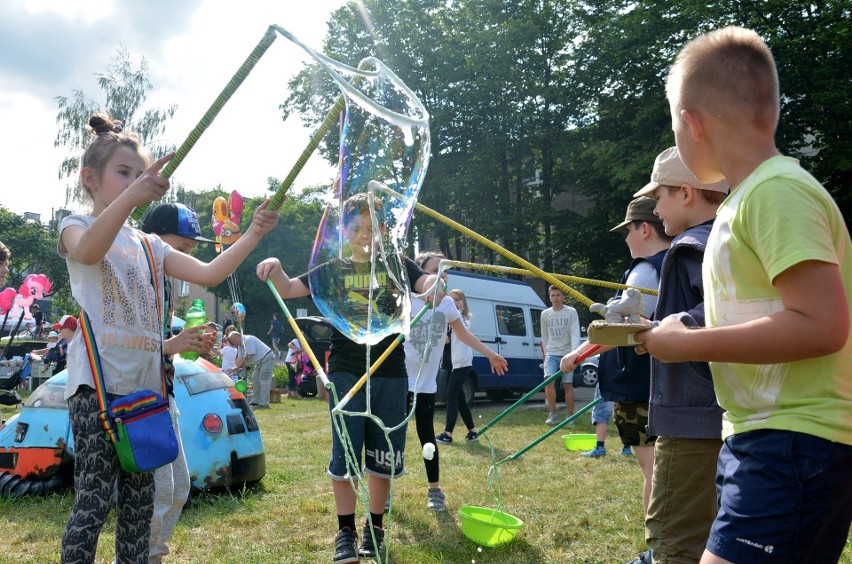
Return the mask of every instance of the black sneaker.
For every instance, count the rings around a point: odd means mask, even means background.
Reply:
[[[359,559],[357,547],[357,534],[347,527],[340,529],[335,539],[335,550],[333,560],[333,564],[349,564],[357,562]]]
[[[442,432],[436,436],[435,439],[437,442],[445,444],[450,444],[453,442],[453,438],[445,432]]]
[[[375,536],[375,545],[370,527],[366,524],[363,530],[363,539],[362,544],[358,551],[358,556],[365,558],[375,558],[377,554],[383,554],[385,549],[384,542],[384,536],[385,532],[383,528],[373,528],[373,533]]]
[[[465,440],[469,442],[473,442],[478,441],[479,437],[477,431],[473,430],[467,433],[465,437]]]

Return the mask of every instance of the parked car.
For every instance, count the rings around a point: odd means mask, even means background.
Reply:
[[[244,396],[233,387],[233,381],[217,367],[203,358],[191,361],[175,357],[175,401],[180,411],[179,424],[192,487],[195,491],[256,483],[265,475],[265,452],[258,423]],[[0,495],[16,497],[23,495],[48,493],[73,484],[74,445],[64,393],[67,381],[67,371],[63,371],[49,379],[28,398],[21,411],[0,426]]]
[[[595,355],[586,359],[575,372],[574,376],[575,388],[579,385],[587,387],[596,387],[598,380],[598,369],[599,355]]]

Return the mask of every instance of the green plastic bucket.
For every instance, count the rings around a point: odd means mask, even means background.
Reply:
[[[565,448],[570,451],[585,451],[594,449],[597,443],[597,439],[595,434],[567,434],[562,436],[562,438]]]
[[[524,525],[522,520],[514,516],[495,509],[473,506],[464,506],[459,509],[462,526],[462,532],[470,540],[480,545],[492,547],[507,543],[513,539]]]
[[[238,380],[234,383],[234,387],[238,392],[242,393],[245,393],[247,389],[247,384],[245,380]]]

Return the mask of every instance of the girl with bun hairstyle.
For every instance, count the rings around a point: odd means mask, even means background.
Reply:
[[[143,389],[162,389],[162,355],[202,349],[206,340],[198,331],[163,343],[164,295],[164,275],[203,285],[216,286],[235,270],[266,232],[272,231],[278,220],[278,213],[267,211],[268,201],[260,206],[249,229],[236,244],[207,264],[166,245],[158,236],[145,234],[124,224],[134,208],[160,200],[169,190],[169,180],[159,175],[162,168],[173,156],[172,152],[154,162],[136,134],[125,129],[124,124],[100,112],[92,116],[87,124],[93,139],[81,158],[80,184],[92,203],[91,214],[67,216],[60,225],[58,249],[68,266],[72,294],[89,318],[101,363],[107,402]],[[115,560],[119,562],[147,562],[154,490],[153,472],[129,473],[123,470],[101,424],[93,376],[82,331],[76,332],[68,348],[68,380],[65,394],[75,446],[74,484],[76,498],[62,538],[61,562],[94,562],[99,533],[109,512],[112,490],[117,481]],[[156,277],[153,281],[142,239],[153,254]]]

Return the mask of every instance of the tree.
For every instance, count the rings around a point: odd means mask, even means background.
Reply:
[[[795,156],[827,186],[849,222],[852,218],[852,192],[846,189],[852,179],[852,142],[845,131],[852,118],[848,97],[851,57],[849,2],[835,0],[806,4],[777,1],[710,4],[694,0],[672,3],[659,0],[596,2],[569,0],[400,0],[366,0],[333,13],[324,47],[326,54],[354,65],[363,57],[374,54],[388,64],[418,95],[430,113],[433,155],[419,201],[549,270],[616,281],[628,262],[625,245],[608,230],[621,221],[633,193],[646,183],[656,154],[674,143],[664,87],[665,76],[677,52],[688,40],[714,28],[735,24],[753,28],[764,37],[775,55],[782,89],[782,108],[777,140],[780,151]],[[338,93],[311,68],[293,78],[291,94],[282,107],[299,113],[312,126],[325,115],[314,108],[329,108]],[[486,263],[502,260],[443,225],[415,213],[414,229],[437,239],[439,247],[452,258],[465,248]],[[553,201],[565,191],[584,195],[590,205],[583,216],[573,210],[554,210]],[[333,162],[337,154],[336,133],[328,136],[324,154]],[[541,171],[536,186],[524,181]]]
[[[90,116],[100,110],[108,112],[113,118],[125,121],[126,125],[140,136],[144,145],[151,147],[154,154],[160,156],[173,148],[154,144],[153,140],[165,131],[165,122],[174,115],[176,105],[163,109],[148,109],[137,119],[136,114],[153,86],[149,77],[147,60],[143,57],[138,67],[134,67],[129,52],[122,46],[113,58],[105,73],[97,74],[99,87],[106,99],[101,102],[89,97],[81,90],[73,90],[71,97],[56,96],[59,109],[56,120],[60,127],[54,142],[55,147],[66,147],[69,152],[59,167],[59,179],[70,179],[66,189],[66,204],[81,197],[81,188],[76,180],[82,154],[89,141],[89,135],[86,127]]]
[[[277,257],[288,274],[295,276],[307,272],[316,230],[322,214],[322,204],[314,191],[307,190],[300,194],[288,196],[280,210],[281,218],[277,228],[265,236],[234,273],[241,291],[238,297],[246,308],[246,332],[265,335],[272,311],[278,311],[279,307],[266,283],[259,281],[255,269],[258,262],[269,257]],[[181,202],[196,210],[202,233],[212,238],[213,233],[211,212],[213,201],[220,196],[227,198],[228,194],[220,188],[212,190],[185,194],[187,201]],[[241,224],[243,230],[247,229],[257,207],[263,202],[263,198],[252,198],[245,201]],[[216,251],[213,245],[199,245],[192,254],[207,263],[215,258]],[[223,300],[234,301],[229,284],[225,281],[209,290]],[[309,298],[287,300],[287,306],[295,316],[296,308],[306,308],[317,312]],[[274,191],[280,184],[279,179],[269,178],[269,191]]]
[[[10,287],[17,288],[23,283],[25,277],[30,274],[45,274],[51,282],[51,296],[68,288],[68,274],[65,262],[57,253],[58,236],[38,223],[30,222],[0,206],[0,240],[12,251],[9,266],[10,271],[6,282]]]
[[[781,84],[782,99],[777,144],[781,152],[795,156],[832,192],[849,224],[852,219],[852,198],[848,189],[852,164],[852,143],[845,131],[852,114],[847,102],[852,61],[849,51],[850,9],[848,3],[831,1],[805,5],[777,0],[757,3],[740,2],[710,4],[693,0],[673,3],[656,0],[637,2],[625,1],[585,4],[579,13],[584,31],[577,46],[574,75],[575,95],[585,103],[577,128],[571,131],[571,156],[568,175],[596,203],[584,223],[570,226],[558,234],[560,254],[571,262],[587,261],[591,276],[616,280],[626,263],[624,245],[607,230],[621,221],[633,192],[646,183],[656,154],[674,143],[667,101],[664,97],[664,78],[679,49],[689,40],[712,29],[734,24],[754,28],[773,50]]]

